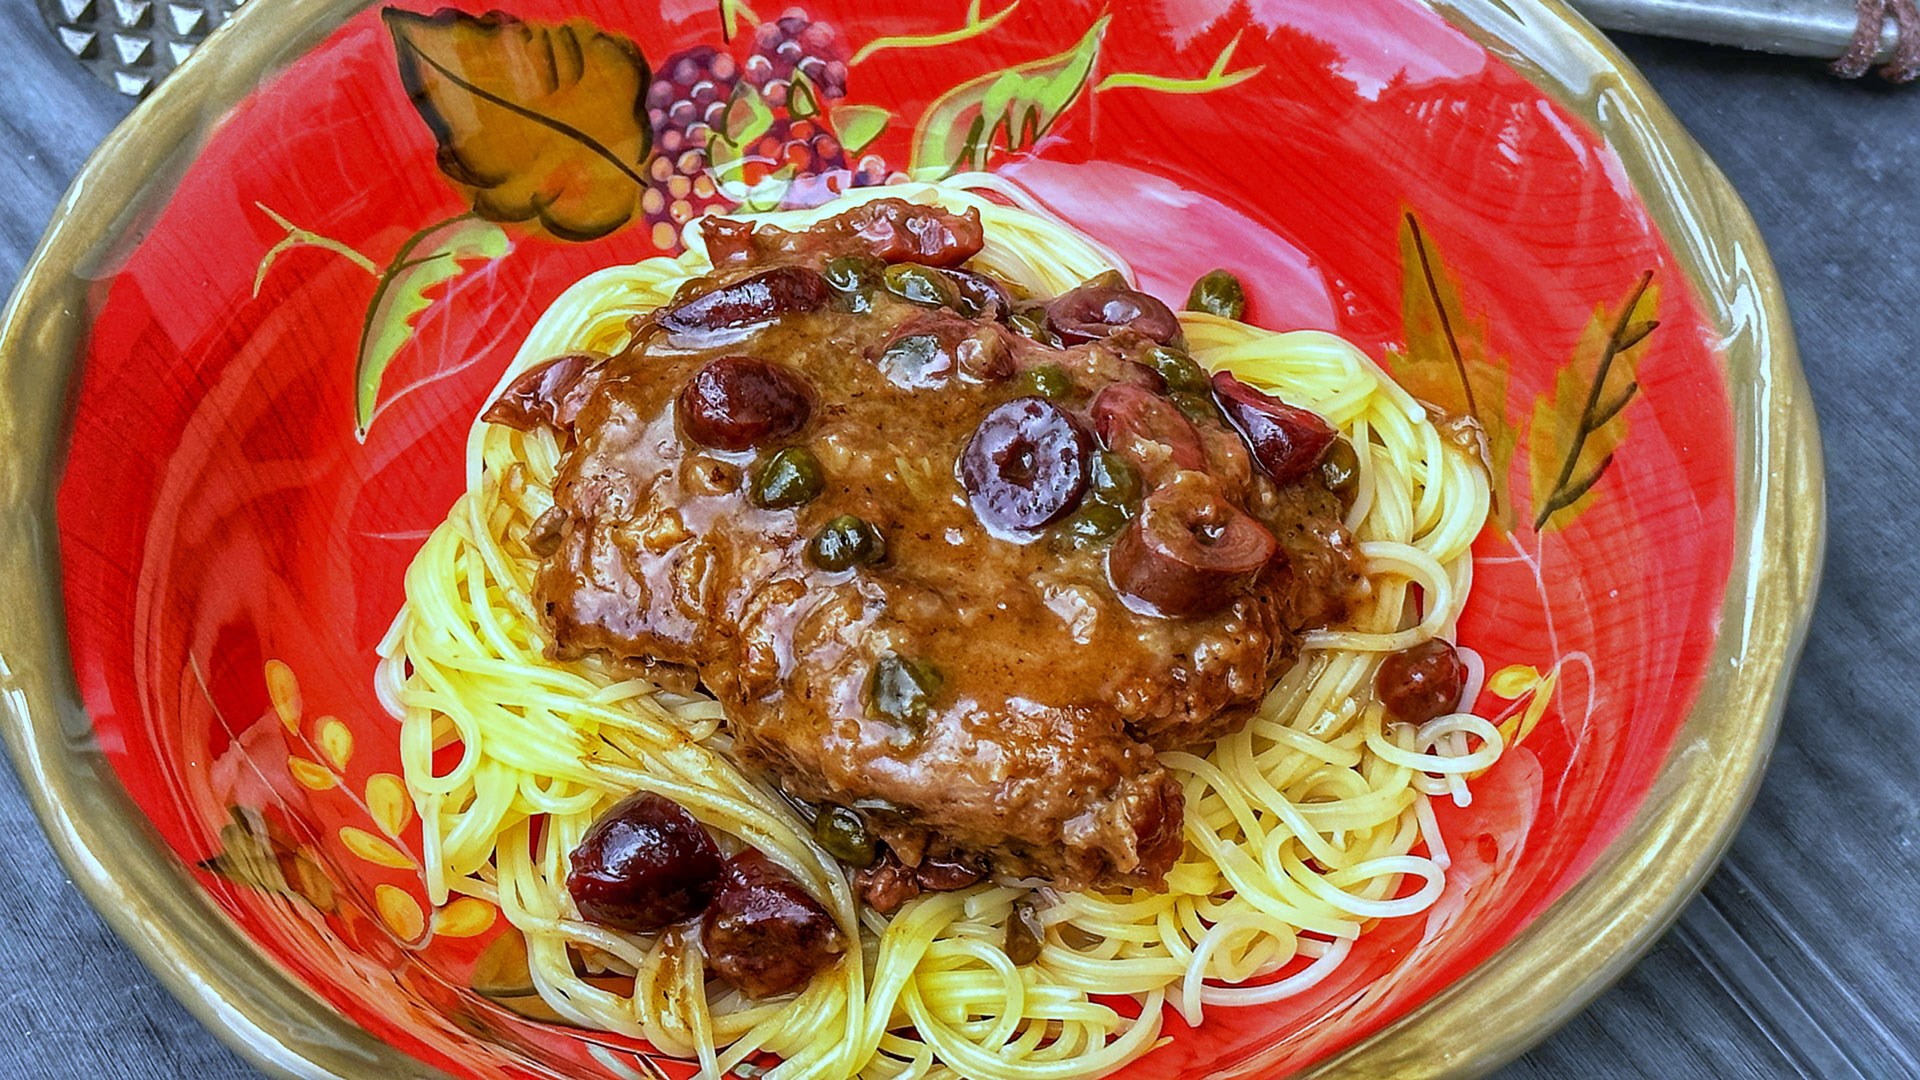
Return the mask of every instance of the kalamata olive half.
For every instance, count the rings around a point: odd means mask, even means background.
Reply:
[[[1206,470],[1207,456],[1199,432],[1173,402],[1138,386],[1115,383],[1101,390],[1090,407],[1094,425],[1102,444],[1134,465],[1152,483],[1174,470]]]
[[[1444,640],[1432,639],[1408,649],[1391,654],[1382,662],[1375,679],[1376,694],[1392,718],[1401,722],[1418,725],[1458,709],[1464,686],[1465,669],[1454,647]]]
[[[1224,370],[1212,376],[1213,395],[1221,410],[1246,441],[1258,466],[1276,483],[1284,485],[1299,479],[1315,467],[1336,437],[1336,431],[1318,414],[1288,404],[1243,383]]]
[[[979,252],[984,245],[984,232],[978,209],[969,208],[964,214],[955,214],[942,208],[911,203],[889,197],[866,203],[843,214],[844,227],[858,237],[874,255],[890,263],[908,262],[937,267],[956,267]]]
[[[950,269],[943,273],[956,284],[959,300],[958,309],[965,317],[998,321],[1010,313],[1012,306],[1011,296],[998,281],[987,275],[964,269]]]
[[[996,407],[981,421],[960,458],[959,475],[977,517],[991,528],[1013,531],[1037,530],[1067,515],[1081,501],[1089,482],[1090,438],[1077,420],[1058,405],[1039,397],[1020,397]]]
[[[1228,501],[1211,478],[1196,474],[1181,474],[1148,496],[1138,517],[1119,534],[1108,553],[1108,574],[1116,592],[1157,614],[1173,617],[1198,617],[1217,611],[1233,599],[1234,593],[1258,574],[1276,554],[1277,542],[1267,528]]]
[[[702,944],[709,966],[748,997],[763,998],[800,990],[819,971],[831,965],[845,950],[845,938],[825,907],[784,870],[756,849],[748,849],[728,860],[721,884],[706,911],[702,928]]]
[[[710,340],[771,322],[786,315],[820,310],[832,300],[834,294],[825,277],[815,270],[794,266],[776,267],[724,285],[660,309],[654,318],[678,342]]]
[[[570,431],[578,413],[601,380],[604,370],[602,358],[586,354],[567,354],[538,364],[519,375],[487,409],[481,418],[484,422],[503,425],[522,431],[531,431],[540,426],[548,426],[563,432]]]
[[[652,793],[637,793],[617,803],[590,827],[571,855],[567,887],[583,919],[630,932],[652,932],[699,913],[715,893],[724,863],[714,841],[685,808]]]
[[[788,437],[804,427],[812,412],[812,393],[800,377],[778,365],[749,356],[723,356],[704,365],[683,388],[676,405],[682,430],[695,444],[735,452]]]
[[[1104,338],[1123,328],[1129,328],[1161,344],[1178,344],[1181,340],[1181,327],[1175,314],[1165,303],[1143,292],[1122,286],[1089,283],[1057,296],[1048,306],[1048,324],[1065,343],[1072,344]]]

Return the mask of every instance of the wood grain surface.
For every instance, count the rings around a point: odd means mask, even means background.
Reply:
[[[1626,978],[1551,1039],[1501,1074],[1511,1080],[1578,1077],[1920,1077],[1920,904],[1920,708],[1920,601],[1910,583],[1920,576],[1920,397],[1911,386],[1920,350],[1920,91],[1833,82],[1815,65],[1631,37],[1621,43],[1750,202],[1784,279],[1827,442],[1831,536],[1823,594],[1770,774],[1726,864],[1666,938]],[[62,876],[9,768],[0,775],[0,982],[0,1076],[223,1080],[257,1075],[195,1023],[112,936]],[[0,282],[10,290],[71,176],[129,105],[65,57],[28,0],[0,0]]]

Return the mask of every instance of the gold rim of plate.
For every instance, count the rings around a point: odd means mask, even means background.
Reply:
[[[1813,604],[1824,543],[1824,494],[1817,422],[1793,343],[1784,298],[1761,238],[1738,195],[1628,61],[1561,0],[1438,0],[1439,11],[1607,137],[1721,334],[1736,428],[1736,547],[1710,672],[1662,770],[1633,819],[1578,883],[1505,946],[1408,1015],[1308,1072],[1315,1077],[1413,1077],[1483,1074],[1540,1041],[1628,969],[1676,917],[1723,855],[1760,782]],[[29,799],[72,879],[120,937],[208,1028],[269,1075],[308,1078],[445,1075],[373,1037],[283,971],[227,919],[128,797],[95,742],[67,653],[52,504],[67,431],[66,391],[85,336],[86,285],[119,256],[133,225],[167,198],[214,123],[278,67],[311,49],[365,0],[252,0],[104,141],[72,184],[6,309],[0,345],[0,589],[11,599],[12,617],[0,621],[0,728]],[[1258,1055],[1216,1076],[1262,1077],[1269,1065]]]

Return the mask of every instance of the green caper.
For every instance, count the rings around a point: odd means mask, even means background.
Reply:
[[[765,459],[753,477],[750,495],[755,505],[771,509],[791,508],[805,504],[818,496],[824,487],[823,471],[816,457],[803,447],[790,447],[778,451]]]
[[[1059,347],[1060,342],[1048,323],[1044,307],[1029,307],[1014,312],[1007,318],[1007,324],[1014,332],[1039,344],[1050,347]]]
[[[1066,371],[1058,365],[1046,364],[1024,370],[1016,380],[1015,389],[1018,396],[1038,396],[1051,401],[1063,400],[1072,394],[1074,383]]]
[[[1209,383],[1206,371],[1184,351],[1166,346],[1155,346],[1145,353],[1145,363],[1163,378],[1169,391],[1202,394],[1208,391]]]
[[[1014,903],[1007,927],[1004,945],[1006,956],[1017,966],[1023,966],[1033,963],[1041,954],[1044,944],[1044,932],[1037,911],[1029,900],[1023,899]]]
[[[827,522],[810,540],[806,550],[807,559],[819,569],[837,571],[878,563],[885,555],[884,537],[874,525],[855,515],[840,515]]]
[[[1140,492],[1139,474],[1126,459],[1112,452],[1102,450],[1094,456],[1090,473],[1090,490],[1093,497],[1120,506],[1127,506],[1136,501]]]
[[[1074,547],[1090,547],[1110,538],[1121,530],[1131,520],[1127,507],[1096,497],[1090,497],[1083,502],[1080,508],[1060,524],[1062,534],[1068,545]]]
[[[855,313],[863,313],[871,309],[874,292],[881,284],[884,266],[880,261],[867,256],[850,255],[833,258],[825,265],[824,274],[830,286],[839,294],[842,306]]]
[[[937,694],[944,681],[938,670],[924,661],[889,652],[876,662],[866,686],[867,707],[870,715],[916,731],[924,730],[933,697]]]
[[[928,307],[957,307],[960,300],[959,290],[951,279],[932,268],[909,263],[888,265],[883,275],[888,290],[908,301]]]
[[[877,854],[875,841],[858,812],[841,806],[828,806],[815,818],[813,830],[816,842],[837,860],[854,868],[863,868],[871,865]]]
[[[1233,274],[1223,269],[1216,269],[1200,277],[1192,287],[1185,306],[1187,310],[1203,312],[1228,319],[1239,320],[1244,316],[1246,305],[1245,291],[1239,279]]]
[[[1359,462],[1357,454],[1350,442],[1344,438],[1336,438],[1328,447],[1321,460],[1320,464],[1323,482],[1328,490],[1340,496],[1343,500],[1350,501],[1356,492],[1359,480]]]
[[[1117,270],[1109,269],[1098,274],[1084,281],[1080,288],[1101,288],[1126,289],[1131,287],[1124,275]]]
[[[1218,409],[1211,395],[1189,392],[1175,392],[1167,395],[1188,419],[1196,423],[1208,421],[1218,422],[1222,419]]]

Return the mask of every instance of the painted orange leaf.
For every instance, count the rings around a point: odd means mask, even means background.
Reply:
[[[221,851],[197,864],[199,868],[228,880],[289,899],[299,899],[326,913],[335,910],[335,894],[329,875],[306,849],[273,827],[258,811],[244,807],[231,807],[229,822],[220,829]]]
[[[650,73],[638,48],[626,38],[607,34],[580,18],[556,25],[526,22],[497,12],[478,17],[447,10],[428,16],[388,7],[381,13],[395,44],[400,76],[413,103],[439,142],[439,167],[472,198],[474,211],[491,221],[538,221],[551,235],[568,240],[594,239],[621,227],[632,217],[646,183],[642,170],[652,139],[644,104]]]
[[[1552,392],[1541,397],[1535,405],[1529,439],[1529,463],[1535,531],[1563,526],[1596,498],[1595,486],[1609,468],[1628,430],[1624,411],[1638,393],[1637,368],[1645,341],[1659,324],[1651,318],[1658,308],[1658,291],[1649,272],[1641,276],[1617,310],[1602,305],[1595,310],[1569,362],[1557,374]]]
[[[1513,523],[1508,477],[1519,434],[1507,417],[1508,359],[1494,355],[1488,343],[1486,321],[1469,315],[1462,302],[1460,286],[1414,214],[1406,214],[1401,231],[1403,270],[1403,319],[1406,348],[1388,353],[1389,366],[1396,381],[1416,397],[1444,412],[1442,430],[1478,451],[1489,470],[1493,494],[1492,522],[1510,534]]]
[[[1060,54],[989,74],[957,86],[931,104],[917,125],[909,173],[917,179],[935,179],[963,171],[985,169],[996,148],[1014,152],[1034,145],[1083,94],[1111,17],[1101,16],[1074,47]]]

